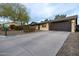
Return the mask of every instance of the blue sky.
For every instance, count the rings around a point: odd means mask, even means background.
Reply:
[[[79,4],[75,3],[23,3],[22,2],[23,6],[24,4],[27,9],[28,13],[30,17],[30,22],[39,22],[45,20],[46,18],[50,19],[54,20],[52,19],[56,16],[54,15],[61,14],[66,14],[67,16],[78,15],[79,17]],[[0,19],[0,23],[4,22],[5,21]],[[79,25],[79,21],[78,19],[78,23]],[[6,20],[5,22],[7,22]]]
[[[79,4],[75,3],[28,3],[24,4],[26,7],[30,17],[30,22],[34,21],[32,22],[38,22],[42,21],[47,18],[49,19],[53,19],[55,15],[60,14],[66,14],[67,16],[78,15],[79,15]],[[79,20],[78,23],[79,25]]]

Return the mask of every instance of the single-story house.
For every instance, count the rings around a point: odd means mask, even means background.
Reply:
[[[75,16],[71,16],[60,19],[58,19],[47,21],[42,22],[33,24],[30,26],[34,26],[36,29],[37,30],[48,30],[61,31],[66,31],[75,32],[76,31],[77,23],[77,15],[73,15]]]
[[[46,31],[44,30],[49,30],[49,22],[47,20],[46,22],[35,23],[29,24],[30,27],[34,27],[36,30],[36,31],[40,30],[44,31],[42,30]]]

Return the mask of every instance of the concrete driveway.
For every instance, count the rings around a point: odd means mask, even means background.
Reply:
[[[68,32],[53,31],[43,31],[45,32],[40,32],[30,33],[22,35],[12,36],[4,37],[6,36],[0,36],[0,56],[55,56],[59,50],[62,46],[64,42],[67,38],[70,33]]]

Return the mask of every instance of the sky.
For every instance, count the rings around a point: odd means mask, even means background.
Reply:
[[[55,15],[60,14],[60,15],[65,14],[68,16],[79,15],[79,4],[75,3],[25,3],[27,4],[23,4],[26,6],[28,13],[30,17],[30,22],[39,22],[44,20],[48,18],[48,19],[52,19],[53,20],[55,16]],[[79,20],[78,23],[79,25]]]
[[[27,9],[27,11],[30,17],[30,23],[33,22],[38,22],[42,21],[46,19],[48,19],[51,20],[49,19],[53,20],[55,16],[55,15],[60,14],[60,15],[65,14],[68,16],[77,15],[79,16],[79,4],[75,3],[22,3]],[[5,21],[0,19],[1,24],[3,22]],[[78,23],[79,25],[79,20]],[[5,22],[7,22],[6,20]],[[79,19],[79,18],[78,17],[78,19]]]

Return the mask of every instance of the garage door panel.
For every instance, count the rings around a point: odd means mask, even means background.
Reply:
[[[64,31],[70,31],[70,27],[71,29],[70,24],[69,22],[56,22],[58,23],[53,23],[53,30]]]

